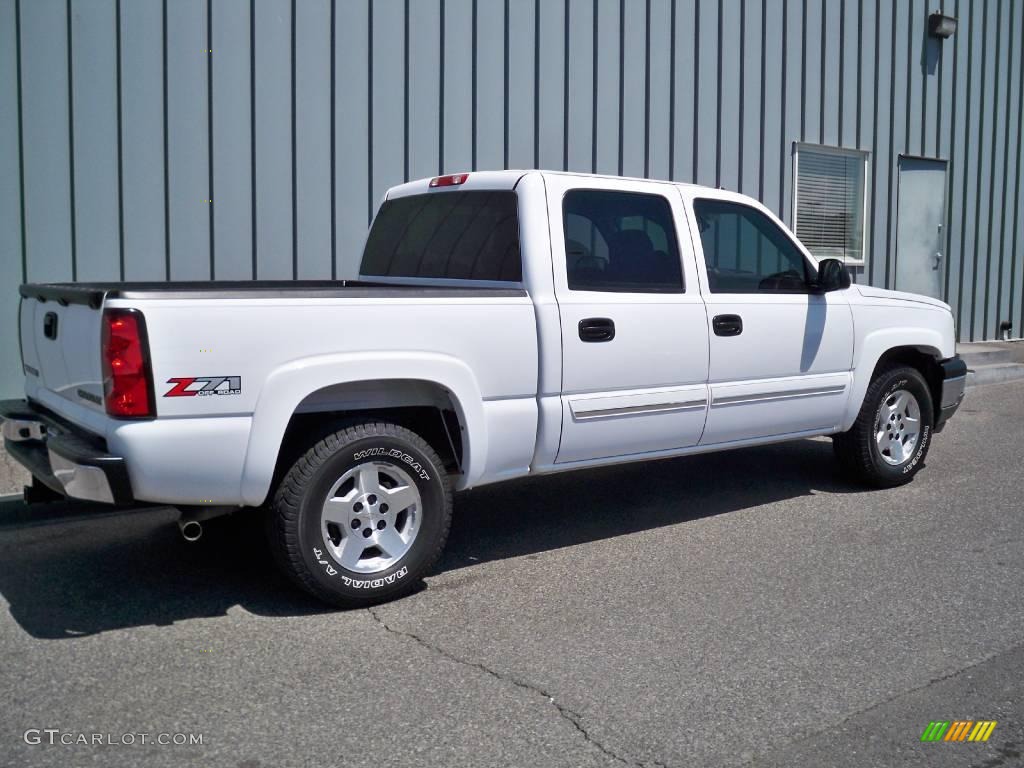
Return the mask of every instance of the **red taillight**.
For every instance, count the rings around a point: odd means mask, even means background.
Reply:
[[[435,177],[429,183],[429,187],[433,188],[438,187],[456,186],[465,183],[468,179],[469,173],[465,173],[463,174],[457,174]]]
[[[136,310],[124,309],[106,309],[103,316],[102,335],[102,357],[106,411],[109,415],[117,417],[151,417],[155,415],[155,410],[143,315]]]

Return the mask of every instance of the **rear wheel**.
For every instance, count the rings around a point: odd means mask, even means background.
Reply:
[[[418,435],[398,425],[379,421],[354,424],[319,441],[294,463],[281,482],[272,501],[269,522],[270,544],[279,565],[294,582],[321,600],[342,607],[352,607],[394,598],[412,590],[436,562],[447,539],[451,517],[451,483],[436,452]]]
[[[868,389],[860,413],[850,430],[835,437],[833,442],[836,454],[843,468],[853,479],[878,487],[891,487],[909,482],[921,468],[930,446],[934,417],[933,404],[929,388],[921,373],[914,368],[896,365],[884,369],[877,374]]]

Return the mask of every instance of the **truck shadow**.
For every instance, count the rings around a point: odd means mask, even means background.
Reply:
[[[496,559],[516,557],[685,522],[813,494],[863,492],[865,488],[853,485],[839,475],[829,439],[797,441],[753,448],[529,478],[474,490],[456,496],[452,528],[441,570],[453,570]]]
[[[253,511],[209,523],[203,539],[196,544],[183,543],[177,531],[174,510],[155,508],[114,514],[86,506],[56,505],[27,509],[18,501],[0,502],[0,593],[8,603],[10,616],[31,636],[43,639],[69,638],[129,627],[169,625],[176,621],[223,616],[236,605],[255,615],[275,617],[309,615],[331,611],[294,588],[276,571]],[[505,558],[529,555],[800,497],[819,491],[841,493],[861,490],[838,479],[828,441],[808,440],[780,445],[526,479],[457,495],[450,541],[438,571],[451,571]]]

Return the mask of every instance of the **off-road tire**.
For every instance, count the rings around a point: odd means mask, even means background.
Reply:
[[[895,364],[878,371],[869,386],[856,421],[848,431],[834,436],[833,441],[834,450],[842,470],[851,480],[879,488],[889,488],[910,482],[923,465],[930,446],[934,423],[933,401],[927,382],[917,369],[903,365]],[[898,465],[889,464],[884,460],[875,437],[875,421],[891,394],[901,389],[910,392],[917,400],[920,412],[920,430],[917,443],[911,456]]]
[[[430,571],[442,553],[450,528],[452,509],[451,480],[436,452],[425,440],[408,429],[389,422],[368,421],[355,423],[318,441],[294,462],[277,487],[267,513],[268,540],[276,563],[295,584],[326,603],[343,608],[365,606],[396,598],[415,589]],[[334,482],[353,467],[367,463],[372,462],[391,463],[402,470],[415,482],[422,501],[419,522],[420,528],[408,551],[387,570],[368,575],[347,569],[333,556],[325,545],[321,528],[321,511]]]

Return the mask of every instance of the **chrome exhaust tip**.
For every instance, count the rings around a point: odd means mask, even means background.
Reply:
[[[203,531],[201,523],[196,520],[181,520],[177,523],[184,539],[189,542],[194,542],[200,539]]]

